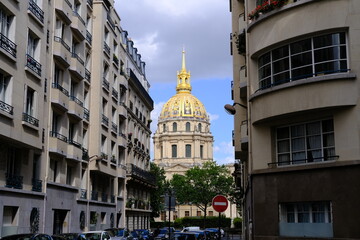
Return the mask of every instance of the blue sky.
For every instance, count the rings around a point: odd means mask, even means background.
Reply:
[[[191,73],[192,94],[202,101],[211,119],[211,131],[214,137],[214,158],[219,164],[234,163],[234,156],[231,137],[233,126],[233,118],[225,112],[223,106],[227,103],[232,103],[231,94],[232,66],[229,45],[229,38],[231,30],[231,22],[229,8],[229,1],[223,0],[115,0],[115,7],[121,18],[121,27],[128,32],[138,50],[146,64],[146,76],[151,85],[150,94],[154,101],[154,110],[152,114],[153,123],[151,127],[154,133],[156,127],[157,119],[163,104],[176,93],[175,89],[177,77],[177,71],[181,69],[181,53],[184,46],[186,53],[186,67]]]

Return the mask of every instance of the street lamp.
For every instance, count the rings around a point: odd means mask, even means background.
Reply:
[[[86,223],[87,222],[86,226],[87,230],[85,231],[89,231],[89,225],[90,213],[89,204],[91,196],[90,189],[90,162],[94,160],[98,161],[102,159],[102,157],[97,155],[94,155],[88,158],[87,175],[87,219]]]
[[[229,104],[224,105],[224,108],[227,113],[231,115],[235,115],[236,111],[235,107],[233,106],[238,105],[246,109],[247,109],[247,106],[244,105],[236,102],[235,103],[231,104],[233,105]]]

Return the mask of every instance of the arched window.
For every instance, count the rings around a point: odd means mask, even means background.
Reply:
[[[191,145],[190,144],[186,144],[185,149],[186,150],[185,155],[186,158],[191,158]]]
[[[173,124],[173,132],[176,132],[177,130],[177,123],[175,121]]]
[[[190,123],[188,122],[186,122],[186,132],[190,132]]]
[[[166,132],[166,126],[167,125],[163,124],[163,132]]]
[[[172,158],[176,158],[177,156],[177,145],[172,145]]]
[[[200,145],[200,158],[203,159],[203,150],[204,146],[202,145]]]
[[[202,124],[200,122],[198,125],[198,131],[201,132],[202,132]]]

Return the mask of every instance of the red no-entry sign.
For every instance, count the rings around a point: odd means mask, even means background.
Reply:
[[[222,195],[218,195],[214,197],[212,201],[212,205],[215,211],[219,212],[223,212],[227,209],[228,205],[228,201],[226,197]]]

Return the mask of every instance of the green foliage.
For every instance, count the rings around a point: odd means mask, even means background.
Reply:
[[[217,195],[223,195],[228,196],[231,191],[231,188],[234,180],[227,168],[223,165],[218,165],[212,161],[204,163],[202,167],[197,166],[186,171],[185,175],[174,175],[171,181],[171,186],[175,189],[177,202],[179,204],[186,204],[190,203],[195,205],[204,212],[204,218],[206,218],[206,211],[209,206],[211,206],[212,199]],[[203,226],[204,223],[198,226]]]
[[[150,222],[150,227],[151,229],[162,228],[166,226],[166,223],[162,222]]]
[[[235,228],[241,229],[242,227],[242,218],[241,218],[237,217],[239,218],[234,218],[233,223]]]
[[[152,218],[156,218],[160,216],[160,213],[164,207],[163,204],[163,197],[160,196],[164,195],[165,188],[167,187],[165,173],[164,169],[160,168],[155,164],[152,162],[150,162],[150,172],[155,176],[156,180],[156,185],[157,189],[155,191],[151,191],[150,200],[150,205],[152,210],[151,215]]]

